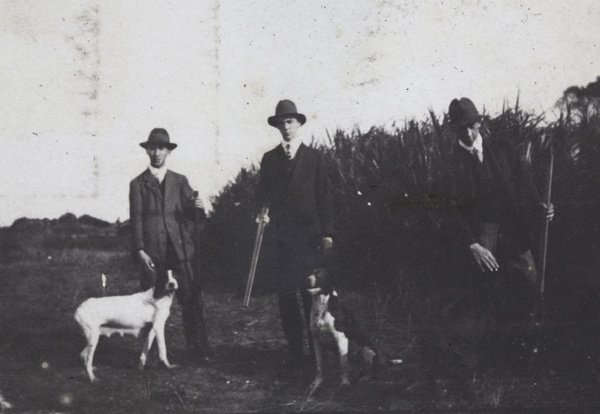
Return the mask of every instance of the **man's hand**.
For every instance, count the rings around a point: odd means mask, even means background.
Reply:
[[[193,203],[195,208],[200,209],[204,209],[204,204],[202,198],[199,196],[198,191],[194,191],[193,194],[194,195],[190,197],[190,199]]]
[[[552,220],[554,216],[554,207],[552,203],[549,205],[542,203],[545,218],[549,221],[553,221]]]
[[[143,250],[138,250],[138,257],[142,266],[151,272],[155,272],[155,267],[153,262],[149,255]]]
[[[478,243],[474,243],[470,245],[470,250],[473,257],[480,268],[484,273],[486,270],[493,271],[497,271],[499,268],[497,261],[493,254],[487,249],[482,246]]]
[[[204,209],[204,204],[201,198],[199,197],[195,197],[193,201],[194,201],[194,207],[200,209]]]
[[[324,257],[330,255],[333,247],[333,241],[331,237],[323,237],[321,241],[321,249],[323,253]]]
[[[262,223],[267,224],[269,224],[270,220],[270,218],[267,213],[263,214],[258,214],[256,218],[256,223],[258,224]]]

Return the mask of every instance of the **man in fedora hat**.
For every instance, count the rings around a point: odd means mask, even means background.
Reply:
[[[195,363],[205,360],[210,351],[204,321],[203,306],[193,233],[194,220],[204,221],[205,217],[203,201],[195,195],[185,176],[171,171],[166,166],[166,160],[177,144],[171,142],[167,130],[160,128],[152,130],[146,142],[139,143],[146,151],[151,162],[147,170],[131,181],[129,194],[130,206],[131,247],[134,258],[141,267],[141,289],[145,290],[154,286],[158,272],[173,270],[179,286],[176,295],[182,310],[182,318],[189,356]]]
[[[306,291],[300,288],[300,283],[316,267],[323,264],[322,260],[331,253],[333,241],[333,207],[330,181],[324,165],[322,156],[318,151],[303,144],[297,133],[299,128],[306,122],[306,117],[297,111],[295,104],[288,100],[282,100],[276,106],[275,115],[268,118],[268,123],[279,130],[283,141],[274,149],[265,153],[261,161],[260,176],[257,193],[258,209],[268,207],[268,215],[259,214],[257,218],[271,224],[267,227],[266,237],[270,237],[276,251],[275,257],[277,262],[275,266],[280,311],[282,326],[289,349],[291,368],[300,368],[304,358],[303,327],[309,316],[311,300]],[[308,331],[310,352],[312,353],[312,339]],[[304,308],[304,318],[300,309]]]
[[[482,128],[480,114],[471,100],[466,97],[451,101],[448,113],[450,125],[457,138],[451,161],[452,171],[444,188],[448,191],[449,210],[442,224],[442,234],[455,265],[451,289],[458,290],[459,300],[452,300],[449,312],[471,312],[476,309],[476,313],[483,314],[486,309],[499,327],[526,321],[532,311],[535,292],[536,268],[531,251],[535,225],[540,223],[544,214],[550,220],[554,213],[552,205],[546,206],[541,202],[531,176],[505,137],[490,137],[488,132]]]

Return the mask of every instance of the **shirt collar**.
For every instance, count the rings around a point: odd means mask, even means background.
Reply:
[[[463,141],[459,139],[459,145],[463,148],[469,152],[472,152],[474,148],[475,149],[480,153],[478,154],[483,154],[483,148],[482,144],[483,140],[481,134],[478,134],[477,138],[476,138],[471,146],[467,146],[467,145],[463,143]]]
[[[151,165],[149,165],[149,169],[151,173],[158,181],[160,184],[163,181],[168,169],[164,166],[160,168],[156,168]]]
[[[302,143],[302,139],[292,139],[292,140],[288,142],[284,140],[282,140],[282,144],[281,144],[284,149],[289,143],[290,147],[290,151],[292,158],[294,158],[299,148]]]

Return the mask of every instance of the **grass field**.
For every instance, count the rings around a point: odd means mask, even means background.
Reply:
[[[415,321],[419,316],[398,312],[392,299],[368,291],[340,293],[344,302],[352,308],[387,357],[402,358],[403,364],[387,368],[373,377],[362,376],[354,364],[351,387],[339,389],[339,378],[335,358],[329,357],[324,385],[309,401],[303,398],[315,372],[309,369],[305,376],[289,378],[281,368],[286,346],[279,325],[276,296],[257,292],[249,309],[241,308],[241,290],[213,286],[210,275],[206,275],[208,285],[204,296],[211,341],[216,355],[212,362],[203,366],[180,366],[172,371],[160,366],[154,348],[148,366],[143,372],[136,368],[140,350],[140,340],[127,337],[101,338],[95,358],[100,383],[90,384],[79,356],[85,341],[72,316],[76,307],[88,297],[103,295],[100,274],[108,274],[107,295],[134,293],[138,288],[138,279],[129,257],[127,235],[118,235],[115,226],[102,227],[24,220],[18,227],[0,229],[1,266],[0,313],[0,393],[15,407],[5,412],[127,413],[198,412],[387,411],[520,412],[526,407],[600,409],[600,398],[597,368],[599,356],[595,330],[585,326],[560,325],[549,332],[541,350],[543,365],[531,367],[522,361],[480,372],[467,372],[468,381],[458,384],[439,379],[434,390],[429,387],[420,356]],[[165,330],[170,362],[183,363],[185,350],[179,306],[175,304]]]

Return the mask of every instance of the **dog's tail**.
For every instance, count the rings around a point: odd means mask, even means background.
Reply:
[[[0,409],[4,410],[5,409],[9,409],[13,407],[9,402],[5,400],[1,392],[0,395]]]
[[[391,366],[401,365],[404,361],[401,359],[396,358],[394,359],[387,358],[385,354],[381,350],[381,349],[373,345],[367,345],[369,346],[364,346],[359,350],[361,363],[363,367],[375,373],[380,372]]]
[[[83,325],[83,314],[82,316],[83,311],[81,306],[79,306],[76,310],[74,316],[74,318],[79,325]]]
[[[87,308],[88,307],[84,305],[88,302],[86,301],[78,307],[76,311],[75,310],[74,318],[79,325],[85,333],[87,327],[89,330],[89,323],[87,322],[89,318],[86,317],[86,313],[90,312],[86,312]]]

